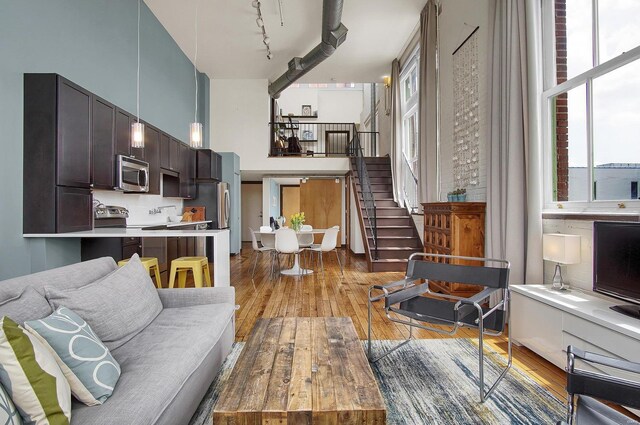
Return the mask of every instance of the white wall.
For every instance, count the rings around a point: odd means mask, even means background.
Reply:
[[[295,115],[300,115],[302,105],[311,105],[313,111],[318,111],[318,118],[311,122],[342,123],[361,123],[360,119],[363,106],[362,97],[362,89],[360,85],[360,88],[350,88],[346,89],[332,88],[321,88],[293,87],[286,89],[278,100],[278,107],[282,110],[283,116],[291,113]]]
[[[160,214],[149,214],[149,210],[162,206],[175,206],[175,214],[181,215],[183,211],[183,200],[180,198],[166,198],[161,195],[138,194],[132,193],[125,193],[118,191],[94,190],[94,201],[98,200],[105,205],[112,205],[126,207],[129,211],[128,224],[148,224],[162,222],[166,222],[168,214],[174,214],[173,209],[163,209]]]
[[[365,254],[364,241],[362,233],[360,226],[359,217],[357,208],[358,208],[355,197],[355,193],[352,189],[350,192],[350,224],[350,239],[349,243],[351,251],[356,254]]]
[[[440,201],[446,201],[446,193],[454,189],[453,168],[453,131],[454,127],[453,68],[453,52],[478,25],[479,97],[479,114],[480,132],[479,185],[467,188],[468,200],[484,201],[486,197],[486,157],[488,114],[487,72],[489,45],[489,0],[448,0],[443,3],[443,9],[440,18],[440,48],[441,120],[440,171],[441,188],[439,197]]]
[[[283,157],[269,158],[269,108],[268,81],[264,79],[212,79],[210,96],[211,110],[211,127],[210,131],[211,149],[224,152],[235,152],[241,157],[241,172],[253,172],[308,175],[314,172],[335,173],[346,173],[349,169],[348,158],[287,158]]]

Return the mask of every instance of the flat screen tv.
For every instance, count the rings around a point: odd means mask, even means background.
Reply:
[[[625,314],[640,318],[640,223],[628,222],[596,222],[594,224],[594,236],[593,240],[594,248],[594,272],[593,287],[594,291],[615,297],[633,303],[633,305],[623,305],[611,307],[615,310]]]

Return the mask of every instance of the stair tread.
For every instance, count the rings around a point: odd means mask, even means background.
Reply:
[[[373,259],[370,261],[380,263],[400,263],[404,262],[404,263],[408,262],[408,259]]]
[[[378,239],[421,239],[416,236],[378,236]],[[366,236],[369,238],[373,239],[373,236]]]
[[[422,247],[420,246],[379,246],[377,251],[403,251],[418,249],[422,252]]]
[[[404,229],[409,228],[413,228],[413,226],[409,225],[378,225],[377,228],[380,229],[391,229],[400,228]],[[372,227],[367,224],[366,223],[365,227]]]
[[[396,219],[411,218],[411,216],[407,215],[397,215],[399,216],[394,215],[391,215],[387,216],[378,216],[375,218],[379,220],[382,219]]]

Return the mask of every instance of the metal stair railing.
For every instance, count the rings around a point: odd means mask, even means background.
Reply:
[[[354,132],[354,136],[350,144],[350,153],[355,158],[356,168],[363,198],[363,202],[372,236],[373,242],[373,259],[377,260],[379,258],[378,251],[377,218],[376,205],[374,196],[372,190],[365,159],[359,137],[358,132]]]

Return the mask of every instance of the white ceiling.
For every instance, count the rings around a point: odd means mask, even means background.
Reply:
[[[251,5],[251,0],[145,0],[145,2],[189,58],[193,59],[195,47],[195,14],[198,1],[198,69],[212,78],[231,79],[268,79],[272,81],[286,70],[288,61],[294,56],[303,56],[320,42],[322,0],[282,0],[284,16],[284,27],[280,26],[278,0],[262,0],[262,13],[274,58],[268,61],[262,39],[262,35],[256,23],[256,11]],[[427,0],[344,0],[342,23],[349,29],[346,40],[334,54],[299,81],[304,82],[379,82],[382,76],[390,74],[390,64],[399,53],[418,25],[420,12]]]

